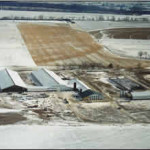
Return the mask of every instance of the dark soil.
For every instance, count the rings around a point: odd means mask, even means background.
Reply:
[[[0,116],[0,125],[2,125],[13,124],[17,122],[26,120],[27,119],[20,114],[16,113],[1,113]]]
[[[145,40],[150,39],[150,28],[119,28],[115,29],[109,29],[105,30],[105,33],[109,35],[108,36],[111,38],[120,39],[140,39]]]

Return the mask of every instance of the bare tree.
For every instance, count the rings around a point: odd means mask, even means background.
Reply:
[[[150,55],[149,53],[147,58],[150,59]]]
[[[99,21],[104,21],[105,20],[103,16],[101,14],[99,17]]]
[[[140,51],[139,50],[138,55],[140,58],[141,59],[143,55],[143,53],[144,52]]]
[[[44,19],[43,15],[39,15],[38,18],[39,20],[43,20]]]
[[[147,58],[148,54],[146,51],[143,53],[145,56],[145,60]]]

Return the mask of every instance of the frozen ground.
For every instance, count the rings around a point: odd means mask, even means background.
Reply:
[[[93,76],[95,76],[95,78],[97,78],[101,81],[107,84],[109,83],[108,78],[108,76],[106,72],[89,72],[87,73]]]
[[[117,32],[112,34],[114,35],[110,36],[111,34],[106,32],[108,31],[104,29],[104,30],[95,31],[95,33],[90,33],[96,38],[95,40],[99,43],[104,46],[105,49],[113,53],[121,56],[130,57],[140,58],[139,53],[141,51],[143,52],[142,59],[148,58],[149,60],[150,56],[150,48],[149,50],[150,44],[150,40],[146,38],[146,39],[142,37],[142,34],[148,37],[149,35],[144,32],[148,32],[148,28],[147,31],[143,31],[143,33],[140,32],[141,36],[141,37],[139,36],[140,39],[137,39],[136,35],[133,39],[132,36],[136,33],[131,32],[131,33],[129,32],[132,28],[131,27],[129,31],[128,30],[128,28],[125,28],[126,26],[124,24],[124,27],[129,33],[122,32],[124,33],[121,33],[121,28],[120,26],[120,30],[116,31]],[[138,29],[140,30],[140,28],[137,28],[137,24],[134,23],[134,27],[133,30],[135,29],[138,36]],[[112,37],[116,35],[118,35],[118,38],[114,38]],[[143,30],[145,26],[141,26],[141,27]],[[112,25],[112,29],[114,28]],[[107,27],[107,22],[106,25]],[[125,37],[128,36],[127,38]],[[120,38],[119,36],[120,34]],[[123,26],[122,27],[123,29]]]
[[[15,23],[0,22],[0,66],[35,66],[35,64],[31,57],[29,52],[25,45],[20,33]]]
[[[34,125],[30,126],[26,125],[1,126],[0,129],[1,136],[0,137],[0,148],[5,148],[9,149],[18,148],[39,148],[37,149],[46,148],[44,149],[51,148],[59,148],[63,149],[68,148],[79,148],[83,149],[92,148],[127,148],[146,149],[150,148],[149,142],[150,140],[150,126],[148,125],[145,126],[141,125],[127,125],[121,126],[91,125],[87,125],[83,126],[75,126],[77,127],[69,126],[42,126]]]
[[[149,50],[150,44],[150,40],[144,40],[128,39],[114,39],[104,38],[100,40],[101,45],[102,44],[108,48],[108,50],[113,51],[111,52],[124,56],[122,55],[127,56],[139,57],[138,54],[139,51],[147,52],[148,55],[147,54],[146,58],[149,54],[150,56],[150,48]]]
[[[20,112],[22,110],[10,109],[0,108],[0,113],[13,113]]]

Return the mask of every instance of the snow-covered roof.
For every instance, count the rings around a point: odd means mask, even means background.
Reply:
[[[76,87],[80,90],[81,88],[83,92],[84,91],[90,89],[87,85],[80,80],[73,78],[75,79],[68,80],[68,86],[72,87],[73,88],[74,83],[76,83]]]
[[[133,91],[135,92],[131,92],[132,98],[133,99],[150,99],[150,91]]]
[[[67,86],[67,83],[63,80],[56,74],[52,71],[50,71],[46,69],[43,70],[48,73],[58,84],[65,85]]]
[[[68,87],[67,83],[63,80],[56,74],[52,71],[50,71],[46,69],[38,69],[40,70],[33,71],[31,74],[32,79],[36,85],[41,86],[43,86],[51,88],[58,88],[56,87],[60,88],[58,87],[64,88],[68,88]],[[34,77],[34,78],[32,77],[33,75]]]
[[[0,71],[0,88],[1,90],[6,89],[15,85],[21,87],[26,88],[26,86],[22,79],[20,77],[17,72],[7,69],[3,69],[1,70]]]

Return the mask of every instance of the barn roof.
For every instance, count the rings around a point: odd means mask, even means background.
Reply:
[[[132,98],[133,99],[150,99],[150,91],[138,91],[134,92],[131,92]]]
[[[83,98],[90,96],[94,94],[97,94],[102,96],[102,94],[98,92],[97,92],[89,89],[85,91],[81,93],[80,92],[80,96]]]
[[[71,87],[73,87],[74,83],[76,83],[76,86],[79,90],[82,89],[82,91],[86,91],[86,90],[90,89],[88,86],[81,81],[75,78],[74,79],[68,80],[68,85]]]
[[[1,90],[6,89],[15,85],[21,87],[26,88],[26,86],[22,79],[20,77],[17,72],[7,69],[3,69],[1,70],[0,71],[0,88]]]
[[[110,79],[113,83],[117,84],[117,87],[123,90],[129,90],[142,89],[143,87],[137,83],[128,78],[122,77],[118,77],[120,78],[110,78]]]
[[[67,88],[67,83],[63,80],[56,74],[52,71],[50,71],[46,69],[41,69],[34,71],[30,74],[33,75],[36,79],[31,78],[34,80],[35,83],[36,81],[37,85],[43,86],[51,88],[58,87],[62,87],[63,89],[63,86]]]

